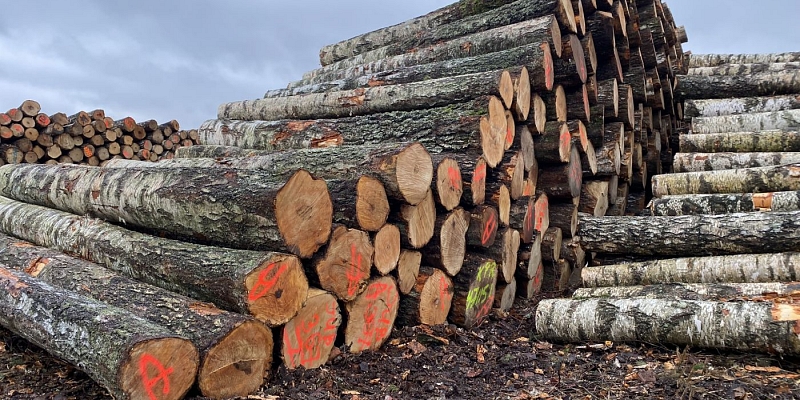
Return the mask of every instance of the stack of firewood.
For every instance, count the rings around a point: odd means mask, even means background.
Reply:
[[[800,53],[785,54],[692,56],[688,75],[679,76],[676,91],[683,102],[686,125],[675,142],[674,173],[652,177],[653,198],[643,216],[626,218],[583,218],[580,230],[584,247],[595,256],[591,267],[584,269],[582,276],[585,288],[577,291],[571,300],[543,301],[538,310],[537,328],[547,337],[571,341],[592,340],[639,341],[796,354],[800,351],[796,328],[800,313],[796,300],[800,266],[800,135],[796,132],[800,126]]]
[[[118,158],[136,160],[155,161],[172,158],[178,148],[199,144],[197,130],[181,131],[178,122],[174,120],[160,125],[153,119],[137,124],[133,118],[127,117],[116,121],[106,116],[104,110],[100,109],[89,112],[81,111],[69,116],[63,113],[56,113],[49,116],[41,111],[40,103],[32,100],[26,100],[18,107],[0,114],[0,164],[38,163],[47,164],[82,164],[96,166],[108,160]]]

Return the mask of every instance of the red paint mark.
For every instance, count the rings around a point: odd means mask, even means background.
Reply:
[[[143,354],[139,361],[139,370],[143,385],[150,400],[157,400],[158,398],[154,392],[154,388],[160,381],[162,384],[161,394],[166,395],[170,393],[170,384],[169,375],[174,372],[173,367],[165,368],[158,359],[149,354]],[[156,370],[156,375],[152,378],[149,373],[150,369],[149,366]]]
[[[549,201],[546,197],[542,204],[535,210],[536,216],[535,230],[541,232],[543,227],[545,215],[549,215],[544,211],[549,209]]]
[[[493,234],[497,228],[497,222],[496,217],[494,213],[490,213],[489,217],[485,224],[481,239],[481,243],[485,246],[489,242]]]
[[[295,324],[294,328],[294,332],[284,332],[284,346],[286,349],[286,355],[290,360],[289,365],[296,366],[302,365],[307,366],[319,362],[322,357],[322,349],[325,347],[331,347],[335,340],[338,327],[336,323],[338,318],[335,303],[329,303],[325,313],[327,319],[321,332],[317,329],[320,323],[320,316],[315,314],[310,320],[300,322]],[[298,345],[295,347],[290,343],[293,336]]]
[[[473,176],[473,184],[482,181],[486,178],[486,166],[485,164],[482,164],[478,165]]]
[[[531,205],[529,204],[528,208],[527,208],[524,220],[524,230],[527,232],[531,232],[534,230],[534,226],[533,215],[531,212]]]
[[[560,155],[565,153],[568,155],[570,151],[571,147],[571,133],[567,130],[564,131],[560,133],[560,147],[559,151]]]
[[[506,135],[505,139],[506,145],[510,146],[513,144],[514,136],[514,130],[513,126],[508,126]]]
[[[442,312],[446,311],[445,304],[451,301],[453,295],[450,290],[450,285],[444,275],[440,275],[440,293],[439,297],[440,305]]]
[[[275,268],[275,263],[273,263],[260,272],[257,282],[251,289],[248,295],[248,301],[253,302],[265,296],[274,287],[281,276],[288,268],[288,264],[281,264],[277,272],[273,273],[271,278],[266,279]]]
[[[491,310],[492,306],[494,302],[494,292],[490,295],[489,295],[481,308],[476,314],[475,317],[474,326],[480,324],[489,314]]]
[[[352,243],[351,248],[351,256],[349,266],[346,273],[348,283],[347,286],[347,291],[348,297],[353,297],[358,293],[359,287],[362,280],[362,268],[363,258],[361,254],[357,252],[356,245]]]
[[[392,285],[380,283],[374,283],[369,286],[365,295],[369,303],[364,315],[364,326],[362,330],[362,335],[358,339],[358,343],[366,348],[370,348],[384,339],[388,336],[392,328],[393,322],[390,317],[392,309],[396,307],[399,299],[394,286]],[[387,292],[388,295],[383,302],[378,301],[379,297]],[[379,317],[377,313],[379,306],[383,308]]]
[[[554,85],[553,68],[553,63],[552,56],[550,48],[549,43],[545,42],[546,43],[542,43],[541,48],[544,54],[545,74],[545,84],[547,90],[552,90]]]
[[[452,167],[448,167],[448,176],[451,188],[456,190],[460,190],[462,186],[462,180],[459,168]]]

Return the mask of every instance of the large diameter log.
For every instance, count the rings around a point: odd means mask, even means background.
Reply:
[[[791,94],[800,92],[800,75],[793,71],[783,71],[779,72],[768,72],[744,76],[720,76],[678,75],[675,91],[678,97],[688,99],[699,99],[722,98],[757,96],[769,96]]]
[[[453,282],[455,290],[450,313],[450,321],[467,329],[471,329],[484,321],[488,316],[494,302],[495,292],[498,272],[496,262],[487,257],[469,253],[462,268],[462,272],[454,277]]]
[[[198,366],[198,351],[188,340],[182,339],[165,328],[147,321],[123,310],[60,288],[55,288],[22,272],[0,268],[0,324],[52,354],[76,365],[118,399],[181,399],[192,386]]]
[[[748,75],[767,72],[776,72],[800,69],[800,63],[796,62],[791,62],[787,63],[761,63],[739,64],[727,64],[715,67],[698,67],[689,69],[688,75],[719,76],[722,75]]]
[[[747,153],[725,152],[719,153],[678,153],[674,155],[673,168],[673,173],[711,171],[732,169],[751,168],[782,165],[796,163],[800,163],[800,152],[754,152]]]
[[[313,262],[315,276],[319,281],[320,287],[330,292],[343,301],[352,301],[364,290],[368,282],[373,261],[374,250],[369,235],[365,232],[338,226],[333,231],[330,241],[323,254],[318,255]]]
[[[639,298],[660,299],[687,300],[761,301],[779,298],[788,299],[800,295],[800,288],[797,283],[719,283],[715,284],[699,283],[692,284],[678,283],[643,286],[610,287],[592,288],[582,288],[575,291],[571,297],[575,299],[604,297],[623,298],[635,297]]]
[[[789,164],[785,165],[729,170],[695,172],[676,174],[655,175],[652,180],[653,195],[657,197],[668,195],[729,193],[752,193],[782,191],[793,191],[800,190],[800,164]]]
[[[584,268],[582,272],[583,286],[590,287],[627,286],[678,283],[749,283],[792,282],[800,279],[800,253],[776,253],[772,254],[741,254],[725,256],[668,259]]]
[[[692,127],[693,133],[705,134],[716,133],[727,133],[753,131],[752,132],[775,130],[792,130],[800,128],[800,110],[788,110],[772,112],[745,114],[714,117],[700,117],[692,119]]]
[[[138,280],[200,300],[209,301],[227,310],[254,315],[258,319],[272,326],[284,324],[296,314],[306,297],[308,284],[299,259],[287,254],[228,249],[193,244],[155,237],[123,229],[107,223],[37,206],[17,202],[0,197],[0,231],[38,245],[72,253]],[[22,219],[27,223],[18,224]]]
[[[793,94],[792,95],[760,97],[751,97],[727,99],[707,99],[687,100],[684,104],[684,119],[688,119],[696,117],[706,117],[743,114],[781,111],[795,109],[800,109],[800,96]]]
[[[780,252],[800,250],[800,228],[800,211],[791,212],[747,213],[669,217],[581,217],[579,232],[582,245],[586,251],[602,253],[659,256],[737,254],[764,252]]]
[[[445,324],[451,307],[454,289],[451,278],[441,270],[429,267],[422,267],[412,289],[407,295],[402,297],[400,301],[397,319],[398,324],[404,326],[415,326],[421,324],[432,326]]]
[[[744,132],[713,134],[702,134],[680,135],[680,152],[684,153],[699,152],[800,152],[800,132],[769,131],[761,132]]]
[[[795,211],[800,210],[800,191],[788,191],[786,192],[759,193],[703,194],[699,194],[668,196],[653,199],[648,207],[652,215],[659,216],[694,215],[701,214],[719,214],[764,211]]]
[[[29,274],[51,285],[105,302],[165,328],[181,337],[189,339],[201,354],[197,378],[199,388],[204,396],[219,398],[247,395],[262,386],[265,372],[271,367],[273,341],[271,331],[262,324],[242,315],[223,311],[210,304],[197,301],[123,276],[90,262],[69,256],[58,251],[36,246],[5,235],[0,235],[0,245],[5,249],[0,254],[0,263]]]
[[[3,196],[81,215],[89,215],[138,227],[159,231],[176,238],[191,238],[206,243],[245,249],[288,251],[309,258],[329,238],[332,215],[332,204],[324,181],[316,179],[304,171],[299,171],[286,181],[282,176],[273,176],[260,170],[208,168],[110,169],[37,165],[3,166],[0,172]]]
[[[355,300],[346,304],[347,319],[345,331],[345,344],[353,354],[358,354],[364,351],[377,350],[389,337],[397,315],[399,304],[399,295],[394,278],[386,276],[373,280]]]
[[[789,53],[759,54],[692,54],[690,58],[689,67],[692,68],[721,66],[727,64],[767,63],[794,62],[800,61],[800,52],[793,52]]]
[[[283,327],[281,354],[283,362],[287,369],[295,369],[301,367],[308,369],[318,368],[327,362],[336,340],[338,329],[342,322],[341,312],[335,297],[327,292],[317,289],[310,289],[305,303],[296,316]]]
[[[441,154],[433,157],[433,165],[435,169],[435,174],[431,188],[434,192],[437,203],[443,206],[447,211],[451,211],[460,204],[463,191],[463,180],[458,160],[445,154]]]
[[[470,213],[461,208],[457,209],[447,214],[438,217],[434,229],[434,236],[432,240],[425,248],[423,252],[425,261],[429,265],[445,270],[449,275],[454,276],[460,271],[466,251],[466,234],[470,224]]]
[[[796,307],[790,305],[782,306],[768,302],[721,302],[632,298],[628,299],[566,299],[544,300],[538,304],[536,315],[536,333],[547,340],[570,342],[601,341],[658,343],[671,345],[795,354],[800,352],[800,340],[794,332]]]

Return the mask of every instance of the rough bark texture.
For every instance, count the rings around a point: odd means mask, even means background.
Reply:
[[[723,349],[772,352],[794,354],[800,352],[800,340],[794,332],[795,321],[783,320],[771,302],[718,302],[647,299],[636,298],[632,299],[594,299],[580,300],[568,299],[546,300],[540,302],[536,312],[536,333],[547,340],[574,342],[594,341],[641,342]]]
[[[753,132],[775,130],[795,130],[800,127],[800,110],[788,110],[782,111],[746,114],[714,117],[700,117],[692,119],[692,133],[705,134],[718,133]]]
[[[654,198],[648,206],[651,213],[657,216],[668,216],[706,214],[719,214],[764,211],[795,211],[800,210],[800,192],[796,191],[789,192],[757,193],[706,194],[695,194],[687,195],[665,196],[659,198]]]
[[[544,262],[544,271],[542,279],[542,292],[558,293],[563,292],[567,288],[572,271],[571,263],[563,259],[559,259],[551,262]]]
[[[455,290],[450,315],[450,321],[467,329],[471,329],[484,321],[488,316],[494,302],[495,293],[498,271],[496,262],[486,257],[473,254],[468,254],[462,272],[454,277],[453,281]]]
[[[390,335],[397,315],[399,303],[399,295],[394,277],[382,277],[372,280],[362,294],[345,306],[347,313],[347,322],[345,330],[345,344],[351,353],[356,354],[366,351],[379,349]]]
[[[507,227],[498,233],[499,239],[490,247],[486,249],[483,253],[495,260],[498,265],[500,276],[499,282],[511,283],[514,277],[517,267],[517,259],[521,241],[519,231]]]
[[[698,67],[689,69],[688,75],[716,76],[727,75],[747,75],[768,72],[776,72],[793,70],[794,71],[800,69],[800,63],[796,62],[788,63],[761,63],[739,64],[727,64],[715,67]]]
[[[707,255],[739,254],[765,252],[783,252],[800,250],[800,212],[749,213],[668,217],[582,217],[579,230],[582,245],[586,251],[602,253],[654,256]]]
[[[449,275],[454,276],[460,271],[466,251],[466,233],[470,223],[470,213],[461,208],[457,209],[447,214],[438,217],[434,229],[434,236],[432,240],[425,248],[423,252],[426,264],[445,270]]]
[[[589,287],[651,285],[673,283],[747,283],[792,282],[800,279],[800,253],[776,253],[774,254],[741,254],[725,256],[666,259],[596,267],[584,268],[582,272],[583,286]]]
[[[794,94],[789,95],[762,97],[753,97],[726,99],[719,99],[687,100],[684,104],[684,119],[688,120],[695,117],[705,117],[746,114],[751,113],[774,112],[795,109],[800,109],[800,96]]]
[[[342,322],[341,312],[335,297],[327,292],[317,289],[311,289],[303,307],[294,318],[287,323],[283,328],[281,354],[284,366],[289,370],[301,367],[308,369],[318,368],[327,362],[331,351],[336,341],[338,329]]]
[[[800,61],[800,52],[795,52],[791,53],[757,54],[692,54],[690,58],[689,68],[710,67],[714,67],[729,64],[758,63],[766,63],[795,62]]]
[[[570,154],[570,161],[567,165],[541,168],[537,184],[538,184],[537,190],[541,190],[551,198],[556,199],[570,199],[579,196],[583,177],[583,173],[580,156],[577,148],[573,145]]]
[[[500,223],[498,211],[493,206],[484,205],[477,207],[471,211],[471,216],[468,220],[468,228],[466,232],[466,243],[470,246],[482,248],[488,248],[494,244]]]
[[[800,163],[800,152],[767,152],[745,153],[723,152],[721,153],[678,153],[674,155],[673,170],[676,173],[709,171],[761,167],[782,165],[796,163]]]
[[[577,205],[571,202],[564,202],[560,203],[549,203],[549,223],[550,227],[559,228],[561,229],[563,237],[571,237],[575,236],[578,226],[578,212]]]
[[[791,94],[800,92],[800,75],[793,71],[782,71],[780,72],[768,72],[743,76],[722,76],[678,75],[675,92],[678,97],[688,99],[703,99],[757,96],[769,96]]]
[[[175,159],[190,158],[234,158],[249,157],[253,154],[253,150],[240,147],[232,146],[206,145],[199,145],[195,146],[181,147],[175,151]]]
[[[680,152],[684,153],[699,152],[800,152],[800,133],[796,132],[768,131],[760,132],[742,132],[732,133],[680,135]]]
[[[24,273],[0,268],[0,324],[52,354],[73,364],[85,372],[118,399],[140,399],[144,398],[181,399],[192,386],[198,366],[198,352],[191,343],[160,326],[147,321],[121,309],[49,285]]]
[[[107,223],[37,206],[17,202],[0,197],[0,231],[42,246],[73,253],[130,277],[192,298],[212,302],[222,308],[242,313],[248,313],[271,326],[283,325],[296,314],[307,296],[308,284],[299,259],[287,254],[228,249],[193,244],[155,237],[123,229]],[[19,224],[23,219],[27,223]]]
[[[732,283],[710,284],[705,283],[697,284],[672,283],[647,286],[607,287],[597,288],[580,288],[571,296],[576,299],[583,298],[626,298],[637,297],[655,299],[690,300],[759,301],[781,298],[788,299],[800,295],[800,286],[796,283]]]
[[[609,183],[605,181],[588,181],[583,184],[580,196],[579,204],[578,208],[579,212],[587,213],[596,217],[600,217],[604,216],[609,206]]]
[[[421,324],[432,326],[445,324],[450,310],[453,297],[454,289],[451,278],[441,270],[429,267],[422,267],[411,291],[401,298],[397,318],[398,325],[405,326],[415,326]]]
[[[695,172],[676,174],[655,175],[652,180],[652,187],[653,195],[657,197],[668,195],[729,193],[753,193],[783,191],[793,191],[800,190],[800,164],[789,164],[785,165],[729,170]]]

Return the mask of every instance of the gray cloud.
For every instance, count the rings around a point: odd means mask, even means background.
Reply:
[[[117,2],[91,0],[79,2],[26,1],[26,10],[40,10],[23,17],[18,13],[0,14],[0,107],[14,107],[29,97],[40,101],[45,112],[89,110],[102,107],[113,117],[132,116],[137,119],[179,120],[184,127],[196,127],[204,120],[216,117],[216,107],[224,102],[260,97],[265,90],[282,87],[318,65],[318,51],[322,46],[426,13],[451,2],[447,0],[408,0],[401,2],[380,2],[364,0],[323,1],[319,0],[273,1],[237,0],[226,1],[194,0]],[[686,25],[691,42],[685,48],[697,52],[770,52],[799,50],[800,31],[793,28],[795,16],[800,15],[800,3],[795,0],[773,0],[766,2],[735,0],[670,0],[669,4],[679,24]]]

